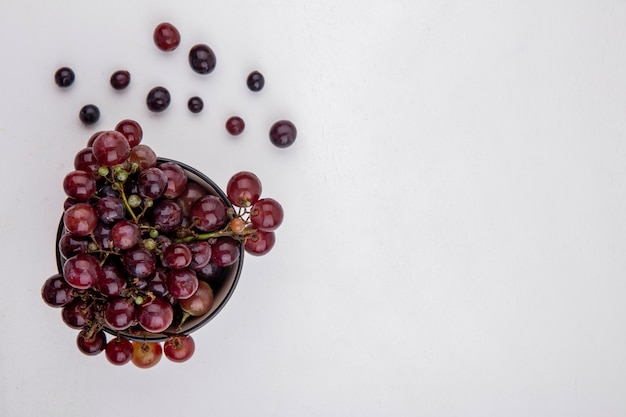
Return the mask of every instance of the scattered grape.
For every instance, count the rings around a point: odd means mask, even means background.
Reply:
[[[92,104],[89,104],[82,107],[79,113],[79,119],[86,125],[90,125],[95,124],[99,120],[100,116],[100,112],[98,107]]]
[[[68,87],[72,85],[75,79],[75,73],[71,68],[67,67],[62,67],[57,70],[54,75],[55,83],[60,87],[64,88]]]
[[[119,70],[114,72],[111,76],[110,81],[111,86],[116,90],[122,90],[128,87],[130,83],[130,73],[125,70]]]
[[[285,148],[290,146],[296,141],[297,131],[295,126],[292,122],[285,120],[280,120],[273,124],[270,130],[269,136],[272,143],[277,147],[281,148]]]
[[[264,85],[265,82],[264,77],[259,71],[253,71],[248,75],[247,80],[247,85],[250,90],[254,92],[257,92],[263,89]]]
[[[175,26],[170,23],[164,22],[157,25],[155,29],[153,34],[153,38],[154,42],[159,49],[163,51],[172,51],[176,49],[179,45],[181,40],[180,34],[178,30]]]
[[[212,49],[208,46],[204,44],[197,44],[190,49],[189,56],[189,63],[191,67],[196,73],[203,74],[208,74],[212,72],[215,68],[216,64],[216,57]]]

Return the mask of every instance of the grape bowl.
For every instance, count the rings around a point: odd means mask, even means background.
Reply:
[[[164,356],[174,362],[185,362],[196,351],[192,334],[214,318],[226,305],[239,281],[245,253],[257,256],[268,253],[275,244],[275,231],[283,220],[283,207],[273,198],[261,198],[262,184],[255,174],[244,170],[233,174],[223,190],[202,172],[181,162],[157,156],[151,148],[142,142],[143,132],[138,122],[128,119],[120,122],[115,129],[94,134],[74,157],[74,169],[65,176],[62,186],[66,196],[56,238],[56,260],[58,272],[44,282],[41,292],[44,303],[60,309],[63,323],[78,331],[76,345],[83,354],[94,356],[104,352],[110,364],[121,365],[131,362],[141,368],[153,367]]]

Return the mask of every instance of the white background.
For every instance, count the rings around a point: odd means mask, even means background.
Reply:
[[[61,1],[5,0],[1,8],[0,120],[2,199],[0,222],[0,416],[212,415],[217,416],[626,416],[626,23],[626,2],[605,0],[498,1],[330,0],[316,1]],[[263,182],[264,195],[279,200],[287,213],[274,250],[264,258],[247,257],[239,286],[229,304],[215,320],[194,335],[197,349],[193,359],[181,365],[162,360],[156,368],[114,367],[103,356],[85,357],[75,347],[75,332],[62,323],[59,312],[40,301],[40,285],[55,272],[54,239],[63,200],[62,179],[73,167],[73,157],[94,131],[113,128],[123,118],[133,118],[144,126],[144,141],[159,154],[198,167],[222,186],[236,170],[254,170]],[[208,43],[217,54],[217,68],[209,77],[193,74],[187,63],[187,50],[196,43]],[[300,133],[291,149],[275,149],[266,137],[270,124],[283,117],[294,121]],[[168,55],[152,44],[152,29],[163,20],[174,23],[183,35],[181,47]],[[156,116],[145,108],[145,93],[155,85],[165,85],[173,94],[170,109]],[[78,79],[70,89],[60,90],[53,82],[53,72],[63,64],[74,68]],[[78,122],[77,111],[87,102],[99,105],[101,121],[90,129]],[[121,94],[110,89],[109,74],[122,67],[132,72],[131,86]],[[233,139],[224,131],[224,120],[237,113],[248,123],[244,135]],[[245,77],[253,68],[266,74],[266,88],[257,95],[246,90]],[[205,111],[195,116],[186,110],[187,97],[198,94],[205,99]]]

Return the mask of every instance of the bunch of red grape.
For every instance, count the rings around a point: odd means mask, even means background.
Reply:
[[[74,170],[66,175],[62,185],[67,196],[59,232],[57,252],[59,272],[46,280],[41,291],[43,300],[50,306],[61,308],[63,321],[72,328],[78,329],[77,344],[80,351],[88,355],[96,355],[103,351],[111,364],[122,365],[131,361],[140,368],[153,367],[164,355],[174,362],[182,362],[190,358],[195,348],[191,333],[217,313],[233,291],[242,266],[243,250],[253,255],[262,255],[271,250],[275,242],[275,231],[283,220],[283,209],[275,199],[261,197],[261,183],[255,174],[245,171],[234,174],[229,181],[225,193],[203,175],[181,163],[157,157],[151,148],[141,143],[143,134],[139,123],[125,119],[111,131],[98,132],[89,139],[87,146],[75,155]]]

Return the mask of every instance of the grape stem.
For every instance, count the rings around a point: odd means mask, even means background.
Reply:
[[[138,219],[129,203],[125,193],[124,191],[124,187],[122,183],[116,182],[116,184],[122,198],[124,204],[127,210],[131,215],[135,223],[138,223]]]
[[[244,237],[249,234],[256,232],[256,229],[246,229],[239,233],[237,233],[228,228],[223,230],[213,232],[201,233],[199,234],[195,233],[189,236],[173,239],[177,242],[187,243],[199,240],[208,240],[212,238],[222,237],[227,236],[236,238],[239,237]]]

